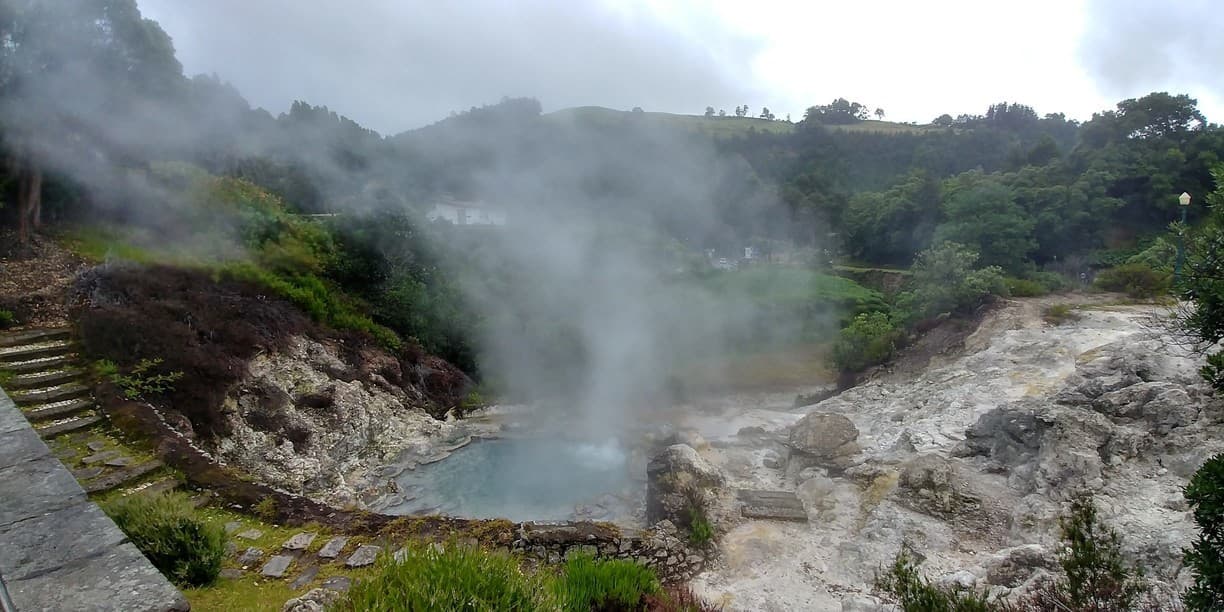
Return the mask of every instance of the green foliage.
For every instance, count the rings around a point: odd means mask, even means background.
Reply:
[[[899,310],[905,313],[912,322],[947,313],[966,313],[983,303],[993,295],[1007,295],[1006,281],[1000,268],[992,266],[979,269],[973,268],[979,257],[972,249],[956,243],[946,242],[920,253],[912,269],[911,289],[898,297]]]
[[[13,312],[4,309],[0,309],[0,329],[4,329],[10,327],[15,324],[16,318]]]
[[[562,575],[557,583],[562,609],[568,612],[588,612],[593,610],[624,611],[641,610],[646,597],[661,593],[660,583],[652,570],[642,565],[627,560],[597,560],[588,555],[577,555],[568,559],[564,566]]]
[[[1009,296],[1015,297],[1035,297],[1045,295],[1049,292],[1047,288],[1038,281],[1013,277],[1006,277],[1005,281]]]
[[[713,527],[704,508],[698,504],[687,508],[688,535],[688,539],[691,544],[698,547],[706,547],[713,543],[715,533]]]
[[[119,367],[114,361],[107,359],[103,359],[94,362],[91,366],[94,376],[100,379],[112,380],[119,375]]]
[[[1106,612],[1126,612],[1134,609],[1145,589],[1139,570],[1124,563],[1121,550],[1121,536],[1099,520],[1095,506],[1089,498],[1073,499],[1069,514],[1060,518],[1061,535],[1065,545],[1058,559],[1065,575],[1057,584],[1054,590],[1056,597],[1072,609]]]
[[[408,544],[397,556],[385,555],[379,562],[374,575],[353,585],[335,609],[356,612],[400,612],[406,610],[431,610],[528,611],[561,609],[556,583],[545,573],[528,574],[523,572],[516,558],[506,553],[485,551],[475,547],[449,545],[444,547],[416,542]]]
[[[102,504],[103,509],[137,547],[163,574],[180,586],[200,586],[212,583],[219,573],[225,553],[225,535],[221,526],[202,519],[195,510],[187,496],[179,493],[153,495],[136,494],[115,498]]]
[[[1185,497],[1192,509],[1200,533],[1192,546],[1185,554],[1185,562],[1194,572],[1194,583],[1184,595],[1183,600],[1189,610],[1204,611],[1221,609],[1224,605],[1224,454],[1212,457],[1195,472],[1184,492]]]
[[[274,497],[266,496],[261,499],[252,507],[252,511],[263,520],[270,522],[274,521],[279,514],[277,501]]]
[[[1048,323],[1055,325],[1060,325],[1066,322],[1078,319],[1079,315],[1073,311],[1071,304],[1055,304],[1044,309],[1043,314],[1043,319]]]
[[[895,326],[888,314],[881,312],[874,312],[857,315],[849,325],[841,331],[832,349],[831,359],[834,366],[844,371],[859,371],[867,367],[885,362],[892,357],[904,337],[904,332]]]
[[[918,570],[917,564],[911,555],[903,549],[896,557],[891,567],[876,577],[876,588],[893,596],[904,612],[989,612],[997,609],[985,595],[970,590],[942,587],[931,584]]]
[[[146,400],[173,391],[174,383],[183,377],[183,372],[177,371],[158,373],[153,372],[163,364],[164,360],[160,358],[142,359],[125,375],[120,373],[117,366],[109,360],[102,360],[95,365],[97,373],[110,372],[109,376],[112,382],[118,386],[126,399],[131,400],[142,399]]]
[[[1154,269],[1142,263],[1128,263],[1117,267],[1108,269],[1099,273],[1094,282],[1095,286],[1106,291],[1124,292],[1133,298],[1140,299],[1153,297],[1167,293],[1171,283],[1171,273]]]
[[[1206,358],[1206,363],[1200,370],[1201,375],[1212,387],[1218,391],[1224,391],[1224,351],[1219,351],[1209,354]]]
[[[970,173],[950,182],[951,186],[945,188],[948,194],[943,203],[945,221],[936,229],[935,242],[953,242],[963,244],[979,253],[981,264],[1000,267],[1013,272],[1022,269],[1030,253],[1037,245],[1033,237],[1034,221],[1023,208],[1018,205],[1013,191],[1001,183]]]

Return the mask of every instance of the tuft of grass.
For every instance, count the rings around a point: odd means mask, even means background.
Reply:
[[[411,542],[400,554],[382,556],[373,576],[354,585],[334,609],[341,611],[396,612],[406,610],[500,610],[513,611],[562,610],[555,585],[545,573],[527,574],[522,571],[518,559],[506,553],[486,551],[473,547],[455,545],[441,546]]]
[[[179,493],[155,495],[134,495],[112,499],[101,504],[103,509],[155,567],[175,583],[184,586],[199,586],[211,584],[219,574],[225,551],[225,536],[222,527],[199,516],[186,495]]]
[[[1059,325],[1079,319],[1080,315],[1076,313],[1071,305],[1067,304],[1056,304],[1045,308],[1043,312],[1043,319],[1048,323],[1052,325]]]
[[[587,612],[591,610],[640,610],[646,598],[661,593],[661,586],[653,571],[639,564],[623,560],[597,560],[589,555],[577,555],[566,561],[562,577],[557,584],[559,598],[566,612]]]
[[[16,321],[16,315],[11,311],[0,308],[0,329],[5,329],[14,325]]]
[[[278,508],[276,499],[270,496],[265,496],[253,506],[252,510],[255,515],[268,522],[274,521],[278,515]]]

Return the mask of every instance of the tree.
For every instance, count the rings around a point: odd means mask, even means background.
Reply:
[[[735,109],[735,115],[738,117],[742,117],[746,116],[748,108],[746,104],[742,106],[737,106]]]
[[[760,118],[772,121],[775,117],[773,113],[767,107],[763,107],[762,112],[761,110]]]
[[[885,116],[885,112],[884,109],[877,107],[874,112],[874,114],[878,120],[883,120]]]
[[[644,113],[644,110],[639,106],[634,106],[631,112],[636,113]]]
[[[954,124],[954,120],[952,116],[946,113],[937,117],[932,121],[932,125],[943,127],[950,127]]]
[[[869,118],[869,112],[865,106],[856,102],[851,102],[843,98],[839,98],[827,105],[809,107],[805,113],[804,121],[819,124],[837,125],[854,123]]]
[[[707,106],[705,110],[704,116],[707,118],[711,118],[715,115],[715,111],[713,107],[711,106]]]
[[[1187,242],[1187,257],[1185,271],[1181,283],[1174,289],[1192,304],[1180,319],[1181,326],[1191,339],[1212,347],[1224,339],[1224,163],[1216,165],[1212,170],[1218,186],[1206,199],[1213,212],[1200,229],[1191,233]],[[1224,391],[1224,349],[1208,356],[1208,363],[1202,370],[1203,376],[1219,390]]]
[[[898,296],[898,309],[911,321],[917,321],[946,313],[969,312],[995,295],[1006,295],[1006,286],[1002,272],[998,267],[974,268],[979,258],[974,250],[964,245],[948,242],[943,242],[919,254],[913,264],[909,290]]]
[[[975,173],[952,180],[943,203],[945,221],[936,229],[935,242],[950,241],[967,245],[979,253],[983,264],[996,265],[1013,272],[1018,272],[1027,260],[1028,254],[1037,247],[1033,237],[1034,220],[1016,202],[1013,192],[1003,184]]]
[[[1183,598],[1188,610],[1203,611],[1218,610],[1224,607],[1224,453],[1208,459],[1194,474],[1184,492],[1184,496],[1192,509],[1199,533],[1191,548],[1185,552],[1185,563],[1193,570],[1194,582]]]
[[[720,109],[718,112],[718,117],[726,117],[726,114],[725,109]]]

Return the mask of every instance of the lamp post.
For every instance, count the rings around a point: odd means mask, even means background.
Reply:
[[[1185,226],[1187,219],[1187,212],[1191,199],[1189,192],[1183,192],[1178,199],[1181,210],[1181,226],[1179,229],[1179,235],[1177,255],[1174,274],[1174,287],[1178,285],[1184,261],[1185,253],[1185,246],[1184,242]]]

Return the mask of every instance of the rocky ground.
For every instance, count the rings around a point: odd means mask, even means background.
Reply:
[[[1187,580],[1179,559],[1194,535],[1194,525],[1180,492],[1190,474],[1210,455],[1224,449],[1223,402],[1211,397],[1197,374],[1200,358],[1175,342],[1160,320],[1169,309],[1150,305],[1108,305],[1109,298],[1076,296],[1015,301],[987,316],[958,352],[934,357],[924,370],[891,372],[818,404],[795,409],[777,394],[738,407],[725,405],[690,416],[685,423],[707,441],[694,443],[701,456],[723,474],[726,484],[714,513],[722,531],[720,558],[693,582],[699,593],[734,610],[872,610],[881,607],[870,586],[875,574],[905,546],[923,560],[922,569],[934,580],[987,587],[1003,595],[1056,567],[1057,518],[1074,495],[1092,494],[1105,520],[1124,535],[1124,549],[1144,566],[1149,578],[1170,588]],[[744,489],[795,492],[806,512],[807,522],[745,519],[735,491]],[[1053,303],[1091,301],[1075,310],[1076,319],[1057,325],[1043,321],[1042,312]]]

